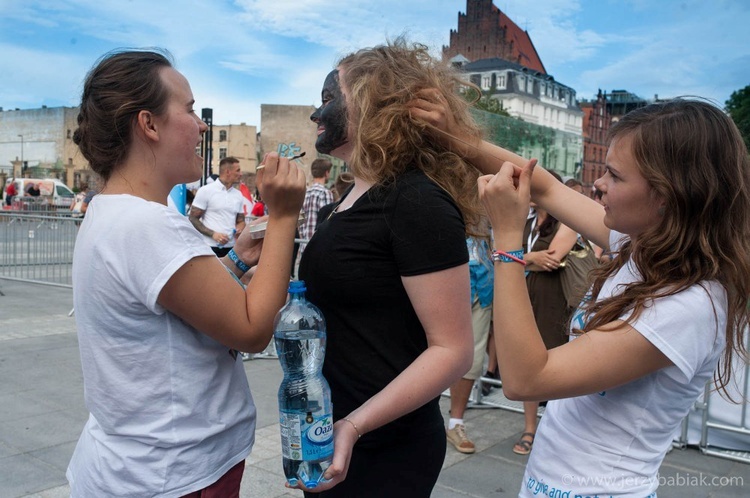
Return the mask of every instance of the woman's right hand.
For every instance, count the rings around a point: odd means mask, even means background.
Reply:
[[[291,216],[298,217],[303,202],[306,189],[306,178],[304,173],[297,165],[290,162],[288,158],[280,157],[276,152],[267,153],[262,164],[257,170],[257,185],[264,203],[268,206],[269,215],[273,217]]]
[[[554,256],[555,250],[553,249],[546,249],[548,250],[530,252],[524,255],[524,259],[530,264],[532,264],[544,271],[553,271],[558,269],[560,264],[560,260]]]

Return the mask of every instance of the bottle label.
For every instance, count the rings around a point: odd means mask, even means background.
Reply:
[[[282,456],[287,459],[302,461],[316,461],[330,457],[333,453],[333,425],[331,413],[314,418],[311,413],[287,412],[281,411],[280,416],[280,428],[282,444]]]

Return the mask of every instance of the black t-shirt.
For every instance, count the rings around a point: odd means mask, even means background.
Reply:
[[[401,277],[431,273],[468,263],[463,217],[449,194],[416,169],[410,169],[389,186],[374,186],[346,210],[322,218],[302,257],[298,275],[307,283],[307,298],[321,309],[327,323],[328,338],[323,372],[331,386],[335,420],[344,417],[380,391],[415,360],[427,347],[425,333],[402,284]],[[363,437],[359,445],[379,445],[410,435],[415,436],[442,428],[443,422],[437,397],[423,407]]]

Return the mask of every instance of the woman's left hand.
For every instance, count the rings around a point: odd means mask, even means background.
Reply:
[[[234,246],[234,250],[240,260],[249,266],[254,266],[258,263],[263,245],[263,238],[253,239],[250,234],[251,230],[248,228],[263,222],[267,221],[268,217],[264,216],[250,222],[245,230],[243,230],[237,239]]]
[[[357,441],[359,437],[350,423],[342,419],[335,423],[333,428],[334,438],[334,452],[333,461],[324,474],[325,481],[320,482],[315,488],[307,488],[301,482],[296,486],[290,486],[287,481],[286,487],[291,488],[301,489],[307,492],[315,493],[325,491],[332,488],[342,481],[346,479],[354,445]]]
[[[498,239],[506,239],[510,242],[515,243],[521,240],[529,210],[531,176],[538,160],[532,159],[520,170],[512,163],[505,161],[497,174],[481,176],[478,180],[479,195],[485,207],[495,234],[496,246],[505,247],[504,241]]]

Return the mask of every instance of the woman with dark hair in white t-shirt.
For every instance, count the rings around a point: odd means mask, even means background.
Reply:
[[[107,54],[86,77],[74,140],[91,166],[104,180],[103,188],[91,202],[76,241],[73,264],[74,301],[87,409],[91,412],[67,471],[73,497],[129,496],[194,497],[205,491],[214,496],[238,496],[245,461],[253,445],[256,413],[243,365],[236,351],[259,352],[270,342],[274,315],[285,302],[295,227],[305,188],[304,174],[287,160],[270,154],[257,180],[271,211],[266,238],[255,240],[242,234],[230,254],[220,261],[186,217],[166,205],[171,187],[199,179],[203,160],[196,152],[208,126],[194,113],[194,99],[188,81],[161,52],[129,51]],[[246,291],[234,280],[256,263],[258,268]]]

